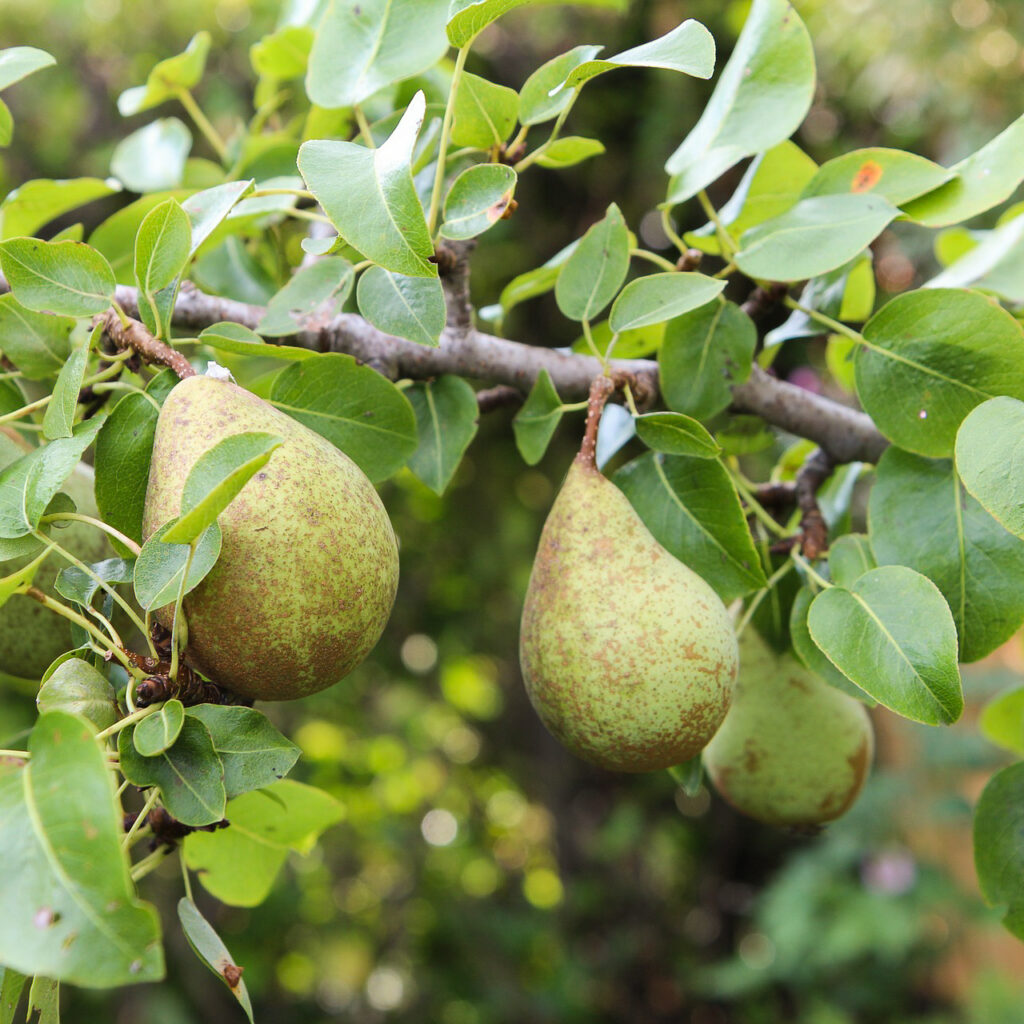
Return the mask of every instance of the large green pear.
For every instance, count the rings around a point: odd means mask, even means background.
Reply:
[[[69,623],[26,596],[14,595],[0,609],[0,671],[16,677],[38,680],[53,660],[73,646]],[[101,531],[84,523],[75,522],[65,527],[53,530],[54,539],[83,562],[92,563],[111,557],[113,552]],[[96,517],[93,469],[81,462],[61,488],[74,500],[79,513]],[[31,450],[28,444],[12,431],[0,430],[0,471]],[[33,585],[52,595],[56,575],[69,563],[52,553],[37,572]],[[33,559],[33,554],[0,563],[0,576],[8,575]]]
[[[184,483],[197,459],[223,437],[249,431],[268,431],[283,437],[285,441],[219,517],[223,538],[219,562],[184,602],[188,626],[187,662],[215,682],[244,697],[267,700],[295,699],[333,685],[360,663],[377,642],[388,619],[397,589],[398,555],[394,531],[376,490],[357,465],[328,441],[236,384],[206,376],[193,376],[176,385],[164,403],[157,426],[145,504],[143,531],[147,539],[164,523],[179,514]],[[166,608],[157,616],[169,627],[172,609]]]
[[[825,683],[789,653],[777,654],[752,628],[745,629],[740,641],[740,671],[733,703],[724,723],[705,751],[704,764],[717,790],[741,813],[768,824],[801,827],[817,826],[838,818],[853,804],[868,774],[873,754],[873,732],[867,711],[860,702]]]
[[[669,767],[691,758],[707,744],[726,715],[737,667],[737,647],[731,620],[721,600],[704,580],[668,552],[649,532],[626,497],[582,453],[573,464],[545,524],[527,592],[521,625],[520,654],[523,676],[532,703],[552,734],[576,755],[611,770],[637,772]]]

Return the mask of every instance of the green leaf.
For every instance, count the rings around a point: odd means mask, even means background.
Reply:
[[[246,180],[226,182],[195,193],[182,201],[181,207],[188,216],[191,229],[191,243],[189,255],[194,255],[199,248],[225,220],[239,201],[254,188],[255,182],[251,179]]]
[[[306,72],[314,36],[312,28],[304,25],[286,25],[275,32],[267,34],[249,47],[250,61],[254,71],[259,76],[284,81],[303,76]]]
[[[981,240],[953,263],[923,286],[927,288],[950,288],[969,287],[992,292],[1016,304],[1024,304],[1024,211],[990,232],[984,233]]]
[[[360,277],[357,289],[357,303],[361,314],[368,322],[385,333],[430,347],[437,347],[446,322],[446,303],[439,279],[410,277],[389,271],[379,266],[371,266]]]
[[[717,442],[697,420],[678,412],[654,412],[635,417],[636,434],[645,445],[655,451],[676,455],[686,455],[702,458],[716,458],[722,451]]]
[[[299,756],[299,748],[284,737],[262,713],[251,708],[201,704],[188,709],[186,714],[199,720],[209,732],[224,768],[224,783],[228,798],[232,799],[244,793],[270,785],[284,777],[294,765]]]
[[[823,164],[803,189],[803,197],[849,193],[861,194],[870,193],[881,196],[893,204],[899,206],[938,187],[954,176],[954,172],[917,155],[894,149],[871,147],[852,151]]]
[[[428,70],[444,56],[448,48],[445,34],[446,0],[331,0],[317,28],[310,55],[306,87],[310,100],[321,107],[334,108],[358,105],[380,90]]]
[[[220,901],[232,906],[256,907],[266,898],[289,850],[307,853],[324,830],[342,819],[345,809],[335,798],[318,789],[285,779],[264,789],[245,794],[230,802],[226,810],[232,827],[212,833],[194,833],[186,838],[184,845],[186,865],[197,873],[201,884]]]
[[[93,178],[78,178],[67,180],[38,179],[26,182],[7,194],[0,207],[0,238],[4,239],[35,234],[40,228],[68,212],[94,200],[120,192],[120,186],[116,181]]]
[[[131,134],[118,143],[111,157],[111,173],[130,191],[144,193],[175,188],[181,184],[187,158],[192,146],[192,135],[187,126],[175,116],[157,120]]]
[[[818,196],[801,200],[786,212],[747,231],[741,239],[741,249],[735,256],[736,263],[749,277],[778,281],[792,281],[810,278],[842,266],[860,253],[900,212],[883,197],[872,194],[842,194]]]
[[[223,438],[200,456],[188,474],[182,492],[180,517],[172,527],[162,534],[162,542],[173,544],[191,544],[212,524],[242,490],[246,484],[270,459],[274,451],[284,443],[282,437],[264,432],[247,432]]]
[[[517,93],[512,89],[492,83],[481,77],[465,72],[460,80],[454,107],[454,119],[451,131],[451,141],[455,146],[489,149],[502,143],[508,138],[517,120],[519,100]]]
[[[976,806],[973,831],[975,864],[979,885],[986,902],[1004,912],[1003,923],[1018,938],[1024,939],[1024,830],[1024,763],[1017,763],[1004,768],[989,780]]]
[[[858,398],[881,432],[898,446],[926,456],[944,457],[952,454],[958,427],[969,412],[987,399],[1002,394],[1024,399],[1024,366],[1020,358],[1024,327],[999,305],[974,292],[930,288],[905,293],[891,300],[870,319],[862,331],[867,346],[861,346],[855,357],[855,375]]]
[[[418,92],[390,137],[374,151],[350,142],[318,140],[304,143],[299,151],[298,166],[309,190],[313,192],[340,235],[359,252],[387,269],[410,276],[435,277],[438,271],[430,261],[433,248],[422,207],[414,187],[411,172],[413,150],[425,112],[425,99],[422,92]]]
[[[1002,528],[971,495],[965,492],[950,460],[930,460],[890,447],[878,463],[876,481],[870,495],[869,516],[872,548],[879,563],[905,565],[929,577],[941,591],[951,609],[958,633],[961,661],[972,662],[987,655],[1008,640],[1024,621],[1024,595],[1019,582],[1024,572],[1024,542]],[[997,450],[998,423],[985,436],[985,452]],[[1004,457],[997,460],[1002,478],[1013,463]]]
[[[128,89],[119,96],[117,103],[120,114],[127,117],[158,105],[168,99],[175,97],[179,89],[192,89],[202,78],[211,41],[210,32],[202,31],[194,35],[183,52],[156,64],[150,72],[144,85]]]
[[[289,336],[305,329],[308,320],[319,324],[328,322],[340,311],[352,288],[354,278],[352,264],[340,257],[325,257],[297,270],[288,282],[269,302],[266,312],[256,328],[264,336]]]
[[[38,975],[32,981],[28,998],[28,1010],[27,1015],[30,1020],[36,1014],[37,1024],[60,1024],[60,982]]]
[[[158,916],[151,906],[137,900],[129,877],[127,856],[121,848],[121,812],[115,797],[113,777],[91,726],[82,719],[58,710],[42,713],[29,740],[30,760],[24,767],[0,769],[0,850],[6,870],[19,884],[0,886],[0,962],[28,975],[39,975],[89,987],[113,987],[160,979],[164,972]]]
[[[717,280],[698,273],[660,273],[645,276],[630,282],[617,297],[612,307],[609,322],[612,331],[619,332],[663,322],[708,304],[724,290],[725,281]]]
[[[71,437],[76,408],[90,353],[90,344],[82,342],[73,349],[59,374],[43,418],[43,436],[49,440]]]
[[[185,716],[178,737],[170,748],[153,757],[145,757],[135,748],[134,733],[139,726],[129,726],[118,733],[118,749],[122,774],[134,785],[142,787],[157,786],[166,810],[183,824],[201,826],[221,821],[225,816],[224,770],[209,733],[203,724],[194,717]]]
[[[965,221],[992,208],[1007,199],[1019,186],[1024,177],[1024,114],[1001,133],[980,149],[951,167],[957,177],[931,192],[904,205],[904,211],[911,219],[930,227],[940,227]]]
[[[725,302],[710,304],[674,319],[667,325],[659,356],[661,389],[666,403],[671,409],[705,420],[726,408],[732,400],[730,385],[744,382],[750,373],[758,333],[751,319],[734,303]]]
[[[541,460],[559,424],[562,414],[562,404],[547,370],[542,368],[526,401],[513,419],[513,429],[517,448],[527,465],[535,465]]]
[[[112,685],[97,669],[87,662],[78,658],[71,658],[58,666],[41,686],[36,697],[36,703],[41,715],[54,710],[77,715],[88,720],[100,731],[114,724],[119,717],[116,694]]]
[[[29,46],[17,46],[0,50],[0,90],[5,89],[37,71],[56,64],[56,59],[44,50]]]
[[[565,136],[550,142],[538,156],[535,162],[540,166],[551,169],[561,169],[573,166],[587,159],[605,153],[605,146],[599,140],[575,136]]]
[[[154,208],[168,198],[184,199],[187,194],[184,190],[148,194],[125,206],[102,222],[89,236],[89,243],[106,257],[115,273],[119,284],[134,285],[134,258],[135,240],[144,217]]]
[[[555,286],[561,267],[580,243],[578,239],[558,252],[542,266],[517,276],[504,287],[499,297],[499,303],[505,315],[515,306],[530,299],[550,292]]]
[[[943,596],[930,580],[905,566],[886,566],[864,573],[850,589],[834,586],[816,596],[808,613],[808,626],[812,639],[837,668],[881,704],[909,719],[933,725],[956,722],[964,707],[958,666],[956,628]]]
[[[980,731],[991,742],[1019,756],[1024,756],[1024,686],[1018,686],[1000,694],[988,702],[982,710],[978,722]]]
[[[0,967],[0,1024],[13,1024],[15,1016],[27,978],[22,974],[8,967]]]
[[[74,565],[68,565],[59,572],[55,581],[54,588],[58,594],[68,600],[84,606],[91,603],[95,595],[101,589],[101,583],[93,576]],[[94,575],[108,584],[132,583],[134,571],[134,562],[118,558],[111,558],[89,564],[89,568]]]
[[[666,328],[665,322],[625,330],[617,334],[612,331],[608,320],[602,320],[591,327],[589,340],[585,334],[581,334],[573,343],[572,351],[591,356],[595,347],[602,355],[608,355],[613,340],[615,344],[612,353],[615,358],[627,359],[642,358],[656,352],[661,348]]]
[[[0,296],[0,350],[28,379],[37,380],[52,376],[59,371],[70,353],[69,335],[75,323],[73,318],[35,312],[25,307],[10,293]]]
[[[282,344],[268,344],[255,332],[241,324],[228,321],[214,324],[200,332],[199,339],[202,343],[215,350],[261,358],[271,358],[290,362],[312,358],[319,354],[315,350]]]
[[[41,312],[50,312],[72,316],[83,316],[104,312],[111,304],[116,284],[112,270],[104,257],[86,244],[72,241],[48,242],[32,238],[15,238],[0,243],[0,263],[16,298],[25,307]]]
[[[574,95],[572,89],[562,89],[552,94],[574,69],[595,57],[602,49],[598,45],[581,45],[548,61],[530,75],[520,90],[519,99],[519,119],[522,125],[531,126],[554,119],[572,100]]]
[[[136,562],[133,584],[137,603],[147,611],[160,608],[176,601],[189,559],[189,544],[173,544],[162,542],[163,535],[169,531],[177,520],[172,520],[162,526],[146,541]],[[222,537],[220,527],[213,522],[198,540],[188,573],[184,593],[188,593],[200,583],[213,567],[220,553]]]
[[[815,84],[814,56],[809,34],[792,6],[785,0],[756,0],[731,56],[698,123],[664,166],[671,177],[667,202],[670,206],[692,197],[744,158],[768,149],[789,138],[802,121],[812,102]]]
[[[497,164],[480,164],[466,169],[456,178],[445,199],[442,224],[439,232],[449,239],[467,239],[476,237],[502,219],[513,197],[517,180],[516,172],[510,167]]]
[[[177,904],[178,917],[187,941],[200,960],[208,966],[212,972],[224,982],[241,1006],[251,1024],[254,1019],[250,998],[244,981],[241,976],[243,970],[235,962],[228,949],[209,923],[190,899],[182,897]]]
[[[831,580],[837,585],[848,588],[865,573],[879,566],[871,546],[871,541],[867,535],[851,533],[841,536],[831,544],[828,553],[828,567]],[[887,561],[883,564],[909,564],[905,562],[895,563]],[[917,570],[928,576],[923,570]]]
[[[471,41],[480,31],[508,11],[532,2],[532,0],[450,0],[447,15],[447,34],[451,45],[461,48]]]
[[[155,402],[140,394],[129,394],[119,401],[97,436],[95,455],[95,490],[97,506],[104,521],[137,542],[142,543],[142,519],[152,451],[159,409]]]
[[[142,221],[135,243],[134,273],[139,289],[153,302],[157,292],[173,282],[183,270],[191,253],[191,229],[189,216],[172,197],[154,208]]]
[[[185,717],[184,707],[180,700],[171,698],[162,707],[139,722],[133,730],[133,741],[136,752],[144,757],[154,757],[164,753],[176,742],[183,728]]]
[[[577,88],[599,75],[619,67],[638,67],[671,70],[702,79],[709,79],[714,72],[715,54],[714,39],[706,27],[693,19],[688,19],[659,38],[632,48],[606,59],[591,59],[580,64],[569,73],[564,84],[566,88]]]
[[[7,104],[0,100],[0,147],[5,147],[9,145],[13,138],[14,126],[13,117]]]
[[[629,264],[629,234],[619,209],[613,202],[608,208],[606,216],[587,231],[560,271],[555,288],[556,302],[563,315],[572,320],[593,320],[615,296],[625,279]]]
[[[614,475],[613,480],[626,495],[655,538],[676,557],[708,582],[725,602],[764,586],[766,581],[738,496],[723,465],[711,459],[649,453],[630,462]]]
[[[23,594],[32,583],[36,574],[44,561],[49,556],[52,546],[49,547],[31,561],[15,569],[0,579],[0,608],[12,597],[19,594]],[[0,571],[7,572],[7,568]]]
[[[374,481],[385,479],[403,466],[415,450],[417,442],[414,413],[407,399],[391,382],[369,367],[360,365],[351,356],[330,352],[289,366],[275,379],[270,399],[275,406],[323,436],[344,452]]]
[[[437,494],[443,494],[477,431],[479,419],[479,410],[475,392],[465,380],[453,375],[444,375],[436,380],[415,384],[406,391],[416,416],[419,444],[408,464],[413,473]]]

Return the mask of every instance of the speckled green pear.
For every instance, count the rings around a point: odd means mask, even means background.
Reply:
[[[227,435],[261,430],[281,436],[285,441],[219,517],[223,537],[221,555],[213,570],[184,601],[189,633],[186,661],[212,680],[242,696],[265,700],[295,699],[334,685],[362,661],[379,639],[392,609],[398,578],[397,540],[381,500],[361,469],[330,442],[232,382],[196,375],[177,384],[165,402],[158,421],[142,526],[147,538],[162,524],[179,514],[184,482],[199,456]],[[157,616],[170,626],[170,608]]]
[[[545,524],[530,579],[521,625],[520,656],[523,675],[532,704],[552,734],[576,755],[611,770],[637,772],[669,767],[691,758],[709,742],[726,714],[737,669],[737,647],[731,620],[721,600],[704,580],[668,552],[650,533],[623,493],[581,454],[573,464]]]
[[[68,622],[24,595],[15,595],[0,608],[0,672],[37,681],[53,660],[73,646]],[[86,524],[74,523],[53,532],[59,543],[82,561],[89,563],[112,557],[113,553],[102,532]],[[85,515],[96,516],[93,470],[81,462],[61,488],[75,501],[78,511]],[[30,450],[29,446],[15,433],[0,429],[0,471]],[[52,595],[56,576],[67,563],[52,554],[42,565],[36,575],[33,585]],[[29,555],[0,563],[0,576],[8,575],[30,561],[35,556]]]
[[[768,824],[798,827],[817,826],[838,818],[853,804],[869,772],[873,754],[873,731],[866,709],[860,702],[823,682],[790,653],[777,654],[749,627],[740,639],[741,666],[733,703],[725,722],[704,753],[704,765],[718,792],[741,813]]]

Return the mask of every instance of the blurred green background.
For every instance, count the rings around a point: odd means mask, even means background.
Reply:
[[[691,1024],[1018,1023],[1024,1018],[1024,952],[979,902],[970,861],[970,805],[1000,755],[979,737],[972,718],[987,697],[1020,677],[1019,642],[966,674],[969,712],[957,727],[939,732],[876,714],[880,747],[873,777],[853,812],[818,838],[795,837],[742,820],[706,790],[687,798],[668,776],[617,777],[591,769],[562,752],[541,728],[522,691],[516,650],[519,609],[540,527],[575,446],[577,421],[570,419],[538,469],[525,468],[512,446],[509,411],[489,414],[450,491],[439,499],[408,474],[385,485],[384,496],[402,543],[402,581],[394,616],[374,656],[342,685],[300,703],[265,708],[304,751],[294,777],[322,786],[343,800],[347,816],[307,858],[293,857],[268,902],[252,911],[222,907],[197,890],[200,903],[242,965],[261,1021],[436,1022],[440,1024],[665,1021]],[[861,145],[897,145],[949,164],[997,133],[1024,109],[1024,3],[1007,0],[796,0],[816,42],[820,89],[797,141],[818,161]],[[222,131],[252,114],[248,46],[277,24],[281,6],[269,0],[177,0],[168,6],[121,0],[5,0],[0,5],[0,40],[47,48],[60,65],[5,93],[17,123],[14,144],[0,156],[0,191],[33,177],[106,176],[115,142],[150,116],[121,121],[115,98],[204,27],[215,36],[209,68],[197,95]],[[535,170],[520,185],[517,217],[484,238],[474,262],[474,298],[486,305],[513,274],[537,266],[583,230],[614,198],[640,233],[664,189],[662,163],[698,116],[712,86],[673,75],[623,71],[587,88],[570,121],[571,132],[601,137],[609,155],[567,172]],[[603,42],[613,52],[665,32],[686,16],[705,21],[717,39],[722,66],[748,7],[718,0],[648,0],[617,12],[551,7],[509,16],[482,38],[473,68],[516,88],[540,62],[581,42]],[[112,993],[69,992],[66,1020],[161,1024],[242,1019],[228,994],[189,952],[172,918],[180,883],[173,863],[144,884],[169,923],[167,983]],[[877,270],[903,289],[925,274],[931,254],[918,235],[888,234]],[[542,344],[570,343],[574,332],[542,299],[510,317],[507,334]],[[30,724],[32,703],[7,694],[0,704],[0,741]],[[695,204],[677,211],[684,229],[703,223]],[[738,172],[711,190],[718,203],[727,198]]]

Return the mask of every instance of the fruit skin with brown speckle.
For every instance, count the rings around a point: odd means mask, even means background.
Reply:
[[[334,685],[360,663],[376,644],[390,616],[398,581],[398,553],[395,535],[377,491],[355,463],[325,439],[234,383],[197,375],[177,383],[165,402],[157,424],[142,530],[148,539],[161,525],[179,514],[183,485],[197,459],[223,437],[249,431],[268,431],[285,440],[219,517],[223,538],[220,558],[209,574],[183,602],[189,627],[185,661],[218,684],[242,696],[266,701],[298,698]],[[162,609],[157,617],[169,627],[172,608]]]
[[[704,580],[668,552],[650,533],[624,494],[581,454],[573,464],[545,524],[527,592],[521,624],[520,656],[523,675],[532,704],[553,735],[575,754],[608,769],[629,772],[649,771],[676,765],[696,755],[712,737],[726,714],[737,668],[737,649],[732,623],[721,600]]]
[[[870,770],[873,753],[873,732],[867,710],[860,702],[825,683],[789,653],[777,654],[749,626],[740,639],[740,671],[732,707],[723,725],[704,753],[704,765],[718,792],[741,813],[767,824],[796,827],[816,827],[839,817],[853,804]]]

